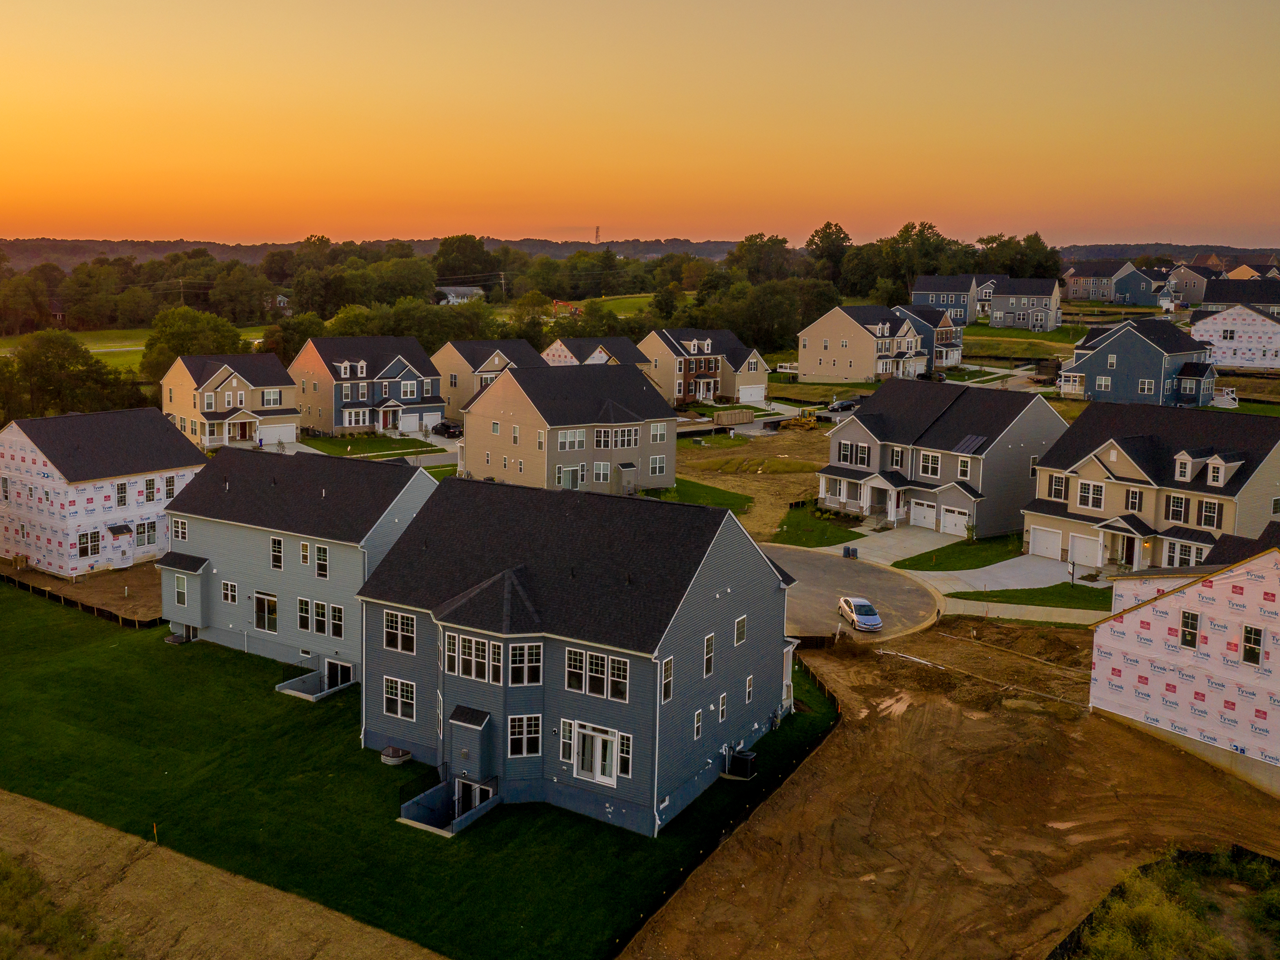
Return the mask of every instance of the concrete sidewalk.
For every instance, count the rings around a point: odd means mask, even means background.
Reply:
[[[1091,624],[1108,616],[1105,611],[1087,610],[1017,604],[987,603],[944,597],[944,615],[958,615],[1079,624],[1084,625]]]

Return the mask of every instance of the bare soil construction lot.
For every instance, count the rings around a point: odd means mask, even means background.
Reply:
[[[123,569],[98,572],[79,579],[75,582],[29,568],[18,572],[11,561],[0,561],[0,571],[24,582],[80,602],[105,609],[127,618],[146,621],[161,617],[160,571],[150,561]]]
[[[1107,893],[1124,869],[1156,858],[1171,846],[1207,849],[1237,843],[1273,857],[1280,853],[1280,802],[1139,731],[1071,706],[863,649],[805,652],[804,658],[842,701],[845,719],[791,779],[700,868],[622,954],[630,958],[818,957],[897,958],[1043,958]],[[1089,632],[948,618],[934,630],[888,643],[889,649],[1071,700],[1087,701]],[[968,636],[973,629],[981,640],[1027,656],[947,637]]]

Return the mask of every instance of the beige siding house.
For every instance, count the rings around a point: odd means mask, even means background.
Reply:
[[[190,355],[179,357],[161,379],[162,411],[189,440],[205,450],[236,443],[257,446],[296,441],[300,419],[294,382],[276,354]]]
[[[710,401],[719,398],[737,403],[758,404],[765,402],[769,369],[757,351],[747,347],[730,331],[681,328],[654,330],[640,342],[638,351],[652,363],[648,373],[669,404],[678,405],[696,401]]]
[[[526,368],[547,367],[547,361],[524,339],[449,341],[430,358],[440,376],[440,393],[444,400],[444,418],[461,424],[463,417],[463,406],[483,388],[494,381],[500,373],[509,366]]]
[[[909,318],[881,306],[839,306],[828,312],[799,333],[798,377],[801,382],[866,382],[897,377],[913,378],[927,370],[929,358],[918,333]]]
[[[458,475],[528,486],[627,494],[650,488],[675,485],[676,415],[653,382],[631,364],[586,364],[536,368],[509,366],[463,408],[464,440],[458,444]]]
[[[1039,463],[1035,499],[1024,508],[1024,545],[1029,553],[1093,568],[1112,566],[1128,570],[1198,565],[1223,534],[1256,537],[1273,517],[1280,516],[1280,425],[1275,418],[1193,409],[1092,402]]]

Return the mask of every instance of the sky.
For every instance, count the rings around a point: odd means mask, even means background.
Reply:
[[[466,232],[505,238],[601,239],[646,238],[734,239],[756,232],[784,235],[796,246],[825,221],[836,220],[859,242],[892,233],[905,221],[931,221],[950,237],[1039,232],[1051,243],[1163,241],[1280,246],[1280,98],[1276,97],[1275,38],[1280,35],[1278,0],[774,0],[641,0],[632,3],[426,0],[222,0],[201,4],[146,0],[7,0],[0,80],[0,237],[290,241],[314,232],[344,239],[424,238]]]

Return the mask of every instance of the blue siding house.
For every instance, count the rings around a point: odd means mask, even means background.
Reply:
[[[1064,397],[1171,406],[1196,406],[1208,404],[1213,400],[1216,372],[1209,360],[1209,348],[1169,321],[1151,316],[1092,329],[1075,347],[1072,361],[1063,366],[1060,385]]]
[[[794,580],[765,557],[730,511],[649,499],[531,488],[452,478],[445,480],[360,592],[365,618],[363,744],[393,762],[409,756],[438,767],[442,783],[401,807],[402,821],[452,834],[500,802],[548,802],[652,837],[722,774],[740,770],[741,755],[791,709],[791,642],[784,636],[787,589]]]
[[[1114,303],[1154,307],[1159,305],[1159,301],[1169,277],[1168,269],[1150,268],[1137,268],[1129,263],[1113,278],[1112,289]]]
[[[936,369],[960,365],[961,361],[964,323],[952,318],[947,311],[934,307],[914,305],[909,307],[905,306],[894,307],[892,312],[909,321],[916,332],[920,335],[921,349],[927,356],[926,371],[932,373]]]

